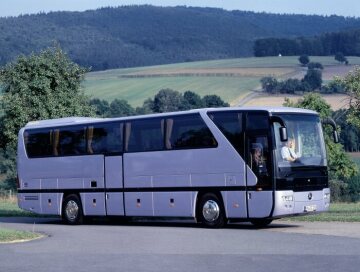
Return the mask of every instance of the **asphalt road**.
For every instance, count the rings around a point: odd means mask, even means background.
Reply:
[[[48,237],[29,242],[10,244],[0,244],[0,272],[25,271],[51,272],[64,271],[84,271],[88,272],[99,271],[215,271],[317,271],[360,271],[360,238],[340,236],[299,233],[304,226],[296,223],[274,222],[269,229],[256,229],[246,224],[233,224],[223,229],[203,229],[192,223],[149,223],[139,222],[124,224],[113,222],[99,222],[78,226],[68,226],[55,219],[11,218],[0,218],[0,226],[26,230],[34,230],[48,235]]]

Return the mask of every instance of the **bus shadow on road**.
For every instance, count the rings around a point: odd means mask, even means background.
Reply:
[[[86,218],[82,225],[89,226],[123,226],[146,227],[163,227],[186,228],[200,228],[207,229],[201,225],[203,224],[198,223],[190,219],[183,219],[179,218],[175,219],[169,219],[159,218],[155,219],[141,218],[117,218],[95,217],[93,218]],[[0,223],[28,224],[51,225],[67,225],[60,218],[56,217],[0,217]],[[223,229],[255,230],[268,229],[275,229],[296,228],[301,227],[301,225],[284,222],[276,222],[276,221],[265,227],[257,227],[248,222],[228,223]]]

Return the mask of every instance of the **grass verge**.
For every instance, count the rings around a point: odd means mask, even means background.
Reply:
[[[26,241],[36,239],[41,237],[42,235],[37,233],[31,232],[8,229],[0,227],[0,243],[6,243],[15,242]]]
[[[35,217],[39,216],[39,215],[26,211],[23,210],[18,207],[16,198],[11,199],[7,198],[0,198],[0,217]]]
[[[324,213],[305,216],[292,217],[281,220],[297,221],[318,222],[360,222],[360,203],[331,203],[329,211]]]

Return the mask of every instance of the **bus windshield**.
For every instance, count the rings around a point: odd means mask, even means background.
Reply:
[[[285,121],[288,133],[288,142],[281,142],[279,133],[280,123],[274,123],[276,146],[276,154],[278,161],[278,166],[281,167],[321,166],[325,166],[327,165],[324,141],[322,131],[320,119],[317,115],[282,114],[278,115]]]

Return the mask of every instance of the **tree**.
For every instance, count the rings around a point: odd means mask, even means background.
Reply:
[[[29,56],[20,56],[15,62],[7,64],[0,72],[0,81],[2,85],[3,93],[1,104],[3,111],[3,115],[0,120],[1,148],[6,147],[2,155],[4,159],[13,161],[7,169],[14,167],[15,158],[14,157],[17,144],[17,135],[20,128],[30,121],[65,117],[72,116],[94,116],[94,110],[89,104],[88,99],[84,94],[81,83],[87,70],[72,62],[62,50],[58,47],[51,47],[37,54],[33,54]],[[12,181],[14,187],[14,180],[15,176],[9,177]]]
[[[97,116],[102,117],[110,116],[109,115],[110,107],[109,102],[105,100],[101,100],[97,98],[89,100],[91,101],[88,103],[95,108],[95,112]]]
[[[308,83],[312,90],[319,89],[321,88],[322,82],[322,74],[320,70],[309,69],[303,79],[303,82]]]
[[[279,83],[275,77],[267,76],[269,77],[265,77],[261,78],[260,83],[261,81],[262,88],[265,92],[270,93],[275,93],[277,89]]]
[[[334,179],[342,179],[349,178],[353,176],[357,173],[357,168],[355,164],[349,157],[345,152],[341,144],[335,144],[333,141],[330,128],[325,128],[324,132],[326,148],[327,148],[328,162],[329,167],[332,171],[330,176]],[[313,94],[311,93],[306,95],[301,99],[296,102],[291,102],[287,99],[284,104],[284,106],[288,106],[309,109],[317,111],[322,119],[326,118],[331,117],[331,108],[329,104],[318,94]]]
[[[303,91],[303,85],[301,81],[298,79],[290,78],[284,81],[279,85],[279,89],[281,93],[288,93],[293,94],[298,91]]]
[[[215,95],[205,95],[202,100],[203,100],[204,106],[205,107],[229,107],[230,105],[222,100],[219,96]]]
[[[135,110],[126,100],[122,99],[114,99],[110,104],[108,116],[106,117],[118,117],[135,115]]]
[[[349,61],[347,59],[342,52],[338,52],[334,55],[336,56],[334,57],[336,61],[340,62],[341,63],[345,63]]]
[[[318,62],[310,62],[309,64],[308,62],[308,66],[307,64],[308,69],[316,69],[323,70],[324,68],[322,64]]]
[[[178,92],[171,89],[162,89],[156,94],[154,98],[152,107],[152,111],[157,113],[177,111],[186,109],[185,106],[184,99],[181,93]]]
[[[349,94],[350,98],[350,111],[348,117],[348,121],[352,124],[359,128],[360,128],[360,67],[356,67],[353,71],[351,71],[342,79],[337,78],[336,81],[344,86],[346,92]]]
[[[309,57],[307,57],[309,56],[304,54],[302,55],[298,58],[299,62],[303,65],[301,66],[306,66],[310,61]]]
[[[344,84],[338,81],[334,80],[331,80],[327,85],[323,86],[321,91],[324,93],[345,93],[345,88]]]
[[[202,108],[204,105],[202,100],[200,96],[200,95],[197,94],[191,91],[186,91],[183,95],[184,99],[187,104],[187,108],[190,109]]]

